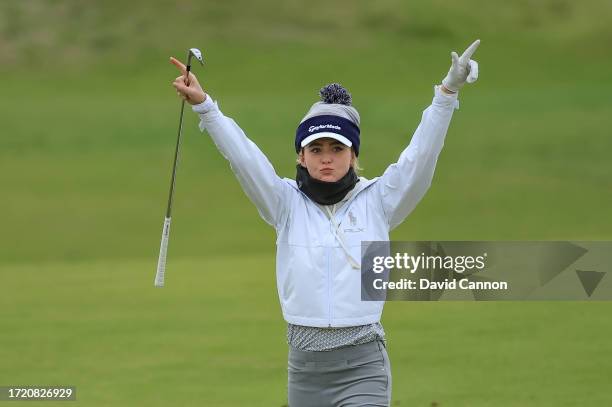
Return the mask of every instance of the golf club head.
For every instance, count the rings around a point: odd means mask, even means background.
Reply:
[[[200,50],[196,48],[191,48],[189,51],[190,56],[192,55],[199,61],[202,66],[203,64],[203,60],[202,55]]]

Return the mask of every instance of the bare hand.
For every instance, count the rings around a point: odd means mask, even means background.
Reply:
[[[206,94],[200,85],[196,77],[193,73],[189,72],[189,75],[187,76],[186,66],[175,58],[171,56],[170,62],[178,68],[181,73],[181,76],[179,76],[174,80],[172,84],[177,91],[177,95],[192,105],[200,104],[206,100]]]

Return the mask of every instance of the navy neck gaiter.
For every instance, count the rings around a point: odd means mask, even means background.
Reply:
[[[310,176],[308,169],[297,163],[297,169],[296,182],[299,189],[314,201],[322,205],[332,205],[338,203],[345,197],[348,192],[352,190],[359,180],[353,168],[351,166],[346,175],[339,180],[334,182],[327,182],[318,180]]]

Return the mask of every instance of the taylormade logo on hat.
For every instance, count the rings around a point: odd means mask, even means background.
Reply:
[[[338,126],[331,124],[324,124],[326,125],[310,126],[308,130],[311,133],[318,130],[325,129],[330,129],[339,130],[343,129],[339,126]]]

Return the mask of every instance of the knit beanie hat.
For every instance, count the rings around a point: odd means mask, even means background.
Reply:
[[[332,138],[339,141],[345,145],[354,149],[356,156],[359,156],[360,132],[360,117],[358,112],[352,105],[352,99],[350,93],[338,83],[331,83],[320,89],[319,93],[321,100],[313,104],[298,126],[295,139],[295,148],[298,153],[304,147],[316,139],[325,138]]]

